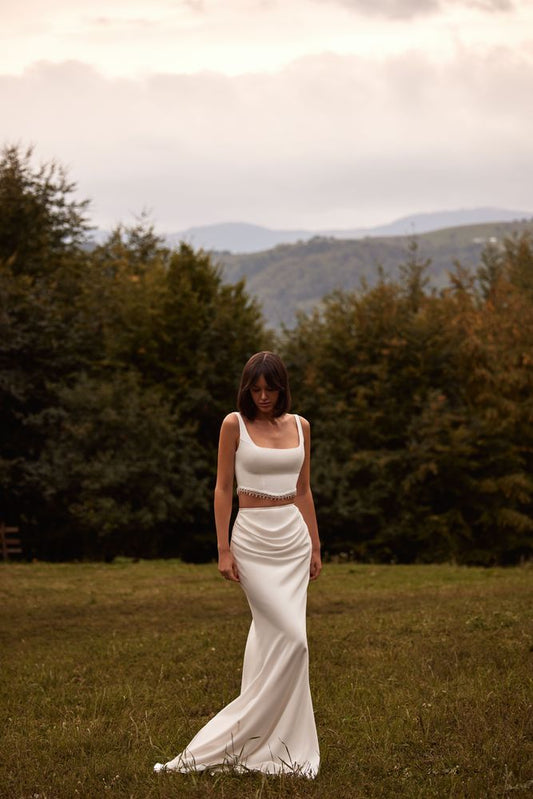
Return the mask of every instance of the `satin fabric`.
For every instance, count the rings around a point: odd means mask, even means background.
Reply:
[[[237,564],[241,584],[250,605],[252,619],[245,650],[240,695],[217,714],[200,730],[183,752],[165,764],[156,764],[155,770],[198,771],[231,767],[241,771],[252,770],[269,774],[290,773],[313,778],[319,768],[319,749],[308,678],[308,655],[306,629],[306,602],[311,550],[311,543],[307,527],[298,508],[291,505],[240,509],[232,531],[231,548]]]

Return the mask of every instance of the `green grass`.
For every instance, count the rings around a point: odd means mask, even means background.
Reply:
[[[10,564],[0,568],[2,689],[0,796],[12,799],[73,799],[77,797],[220,797],[224,799],[272,799],[276,797],[364,798],[525,797],[533,790],[531,627],[533,569],[479,569],[445,566],[392,566],[328,565],[319,581],[310,587],[308,624],[311,655],[311,680],[322,758],[321,772],[315,781],[288,777],[152,774],[153,763],[174,757],[208,718],[238,693],[243,650],[250,614],[239,587],[220,580],[214,565],[193,566],[172,562],[123,562],[112,564]]]

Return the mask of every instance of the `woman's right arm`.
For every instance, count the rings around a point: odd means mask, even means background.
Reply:
[[[232,506],[235,454],[239,433],[239,423],[236,414],[232,412],[223,421],[220,433],[218,453],[217,478],[214,496],[214,509],[217,539],[219,572],[228,580],[239,581],[238,570],[229,546],[229,528]]]

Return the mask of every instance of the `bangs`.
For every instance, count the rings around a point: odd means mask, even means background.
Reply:
[[[257,414],[257,409],[251,395],[251,389],[262,376],[269,388],[279,391],[279,396],[274,411],[274,417],[281,416],[290,409],[291,399],[287,370],[281,358],[273,352],[263,351],[252,356],[246,364],[243,370],[237,401],[238,410],[248,419],[253,420]]]
[[[246,382],[243,386],[243,390],[249,390],[257,383],[262,375],[269,389],[284,390],[285,383],[279,373],[279,369],[276,369],[270,361],[262,361],[253,365],[247,376]]]

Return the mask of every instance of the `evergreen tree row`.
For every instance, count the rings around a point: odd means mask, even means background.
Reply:
[[[275,336],[265,329],[258,304],[247,295],[243,281],[228,286],[209,256],[184,244],[174,251],[165,246],[145,219],[131,228],[117,227],[100,247],[88,248],[88,204],[75,200],[75,187],[56,162],[35,168],[32,152],[6,146],[0,157],[0,519],[20,527],[27,556],[54,559],[170,556],[202,561],[215,555],[212,503],[219,425],[233,406],[242,365],[255,350],[277,347],[289,367],[295,411],[310,418],[313,438],[313,486],[325,552],[365,560],[410,562],[452,559],[462,563],[511,563],[530,556],[533,546],[533,245],[527,235],[487,249],[477,272],[469,274],[456,264],[446,291],[428,292],[425,276],[428,264],[420,261],[414,241],[396,282],[383,276],[375,288],[331,295],[312,314],[300,316],[296,327]]]
[[[329,550],[359,559],[398,562],[453,560],[462,563],[514,563],[531,556],[533,549],[533,250],[530,238],[524,236],[486,250],[476,274],[467,273],[457,264],[450,276],[450,286],[440,293],[426,293],[427,262],[420,262],[414,240],[396,283],[382,278],[374,289],[355,293],[338,293],[327,298],[323,310],[300,319],[297,327],[286,335],[285,354],[303,411],[314,421],[314,488],[321,528],[326,534]]]
[[[203,560],[213,555],[212,491],[220,421],[233,405],[242,366],[251,353],[268,345],[258,305],[245,294],[243,282],[226,286],[208,257],[183,244],[175,251],[165,247],[144,219],[132,228],[118,227],[100,247],[87,248],[87,205],[73,199],[74,187],[56,163],[35,170],[31,152],[8,146],[0,158],[0,427],[0,519],[20,526],[26,554],[39,558],[111,558],[120,553],[136,556],[175,555]]]

